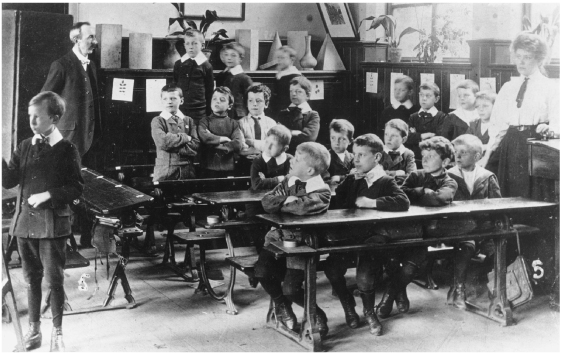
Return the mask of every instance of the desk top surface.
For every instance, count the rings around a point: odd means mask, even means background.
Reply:
[[[126,209],[130,209],[152,201],[152,197],[144,194],[128,186],[123,185],[116,181],[100,174],[93,170],[86,168],[82,168],[82,176],[85,182],[84,190],[81,199],[85,204],[105,215],[117,213]]]
[[[488,199],[468,201],[456,201],[449,205],[440,207],[431,207],[411,206],[408,211],[400,212],[391,212],[368,209],[345,209],[329,210],[322,214],[306,216],[299,216],[288,214],[261,214],[256,217],[281,228],[286,227],[326,226],[349,223],[363,223],[378,222],[394,220],[400,220],[421,219],[452,215],[479,214],[498,212],[512,212],[522,210],[529,208],[551,208],[557,205],[555,203],[529,200],[524,198],[502,198],[498,199]]]
[[[227,184],[233,182],[246,182],[246,181],[250,182],[250,176],[243,176],[239,177],[216,178],[210,179],[196,179],[174,180],[168,180],[153,182],[153,186],[183,186],[187,185],[190,186],[204,184],[209,184],[220,185]]]
[[[195,193],[191,196],[207,203],[214,204],[228,204],[251,203],[255,203],[260,202],[266,193],[271,190],[259,190],[255,191],[247,190],[242,190],[238,191],[211,192],[201,193]],[[331,192],[334,197],[336,186],[331,185]]]
[[[527,141],[529,145],[546,147],[553,150],[560,151],[560,139],[551,139],[546,141],[540,140],[533,140]]]

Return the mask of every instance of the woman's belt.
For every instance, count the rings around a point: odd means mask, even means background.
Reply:
[[[510,128],[515,129],[522,132],[523,131],[535,131],[537,127],[537,125],[511,125]]]

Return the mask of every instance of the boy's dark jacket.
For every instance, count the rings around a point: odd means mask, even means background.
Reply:
[[[289,188],[289,181],[290,177],[286,175],[286,178],[271,191],[266,194],[262,199],[262,206],[267,213],[276,213],[283,212],[298,215],[310,215],[325,212],[329,207],[331,196],[331,191],[328,185],[324,184],[322,188],[307,193],[305,187],[297,183]],[[288,196],[295,196],[299,199],[286,205],[283,205]]]
[[[286,127],[290,130],[298,130],[304,133],[291,138],[290,147],[288,151],[290,154],[294,154],[297,146],[304,142],[315,142],[317,139],[320,127],[320,117],[317,111],[310,111],[302,113],[300,107],[291,107],[280,112],[278,116],[278,122]]]
[[[400,188],[392,177],[388,176],[383,176],[378,179],[368,188],[366,180],[364,178],[356,180],[355,175],[349,175],[336,189],[336,193],[333,202],[336,208],[356,208],[356,199],[361,196],[376,200],[376,210],[393,211],[407,211],[410,205],[408,197]]]
[[[476,173],[474,185],[472,193],[469,193],[467,185],[458,166],[456,166],[448,170],[448,175],[456,181],[458,188],[454,198],[455,201],[472,200],[477,199],[498,198],[502,198],[498,180],[495,174],[479,166],[476,166]]]
[[[19,237],[44,238],[53,238],[71,235],[70,222],[71,210],[68,205],[81,196],[84,183],[80,169],[80,158],[76,147],[64,138],[52,147],[47,146],[37,154],[37,146],[31,145],[32,137],[21,142],[15,151],[8,166],[3,159],[2,176],[2,184],[4,188],[11,188],[19,184],[16,208],[10,228],[10,235]],[[35,208],[31,207],[27,201],[30,195],[45,192],[50,192],[51,199]],[[23,197],[23,189],[29,192]]]
[[[445,171],[441,174],[437,176],[427,173],[422,170],[418,170],[418,171],[411,173],[403,183],[401,187],[408,197],[411,203],[424,206],[441,206],[450,204],[453,200],[457,190],[457,184],[455,180],[450,177]],[[430,193],[425,193],[425,187],[433,191]]]

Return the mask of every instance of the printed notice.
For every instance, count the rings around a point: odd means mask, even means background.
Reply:
[[[166,85],[166,79],[146,79],[146,112],[156,112],[164,110],[161,103],[161,92],[162,88]]]
[[[459,101],[458,98],[457,89],[456,89],[459,84],[464,80],[465,80],[465,75],[463,74],[450,74],[450,109],[457,109]]]
[[[433,73],[422,73],[420,74],[421,78],[421,85],[427,83],[434,83],[435,81],[435,74]]]
[[[399,72],[392,72],[390,76],[390,100],[391,104],[397,105],[398,107],[399,103],[395,98],[394,95],[394,90],[395,80],[398,78],[403,76],[403,74]]]
[[[366,75],[366,92],[369,93],[377,93],[378,81],[378,73],[371,72],[367,72]]]
[[[132,102],[133,91],[134,81],[133,79],[126,79],[114,78],[113,83],[112,96],[112,100],[127,101]]]
[[[494,77],[481,77],[480,80],[479,87],[480,85],[480,91],[486,91],[496,93],[496,78]]]
[[[311,80],[312,88],[310,100],[324,100],[324,82],[321,80]]]

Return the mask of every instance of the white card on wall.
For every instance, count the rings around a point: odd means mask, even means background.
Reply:
[[[480,85],[480,91],[487,91],[491,92],[496,93],[496,78],[494,77],[481,77],[480,80],[479,87]]]
[[[395,99],[394,94],[394,90],[395,80],[398,78],[403,76],[403,74],[402,73],[392,72],[390,76],[390,100],[391,104],[395,105],[399,105],[399,102]]]
[[[378,73],[371,72],[367,72],[366,75],[366,92],[369,93],[377,93],[378,83]]]
[[[164,110],[161,103],[161,92],[162,88],[166,85],[166,79],[146,79],[146,112],[156,112]]]
[[[113,82],[112,95],[112,100],[127,101],[132,102],[133,91],[134,81],[133,79],[126,79],[114,78]]]
[[[311,80],[312,88],[310,99],[311,100],[324,100],[324,82],[321,80]]]
[[[435,74],[433,73],[422,73],[420,74],[421,78],[421,85],[427,83],[434,83],[435,81]]]
[[[463,74],[450,74],[450,104],[449,108],[454,109],[458,108],[458,97],[456,88],[464,79],[465,81],[465,75]]]

